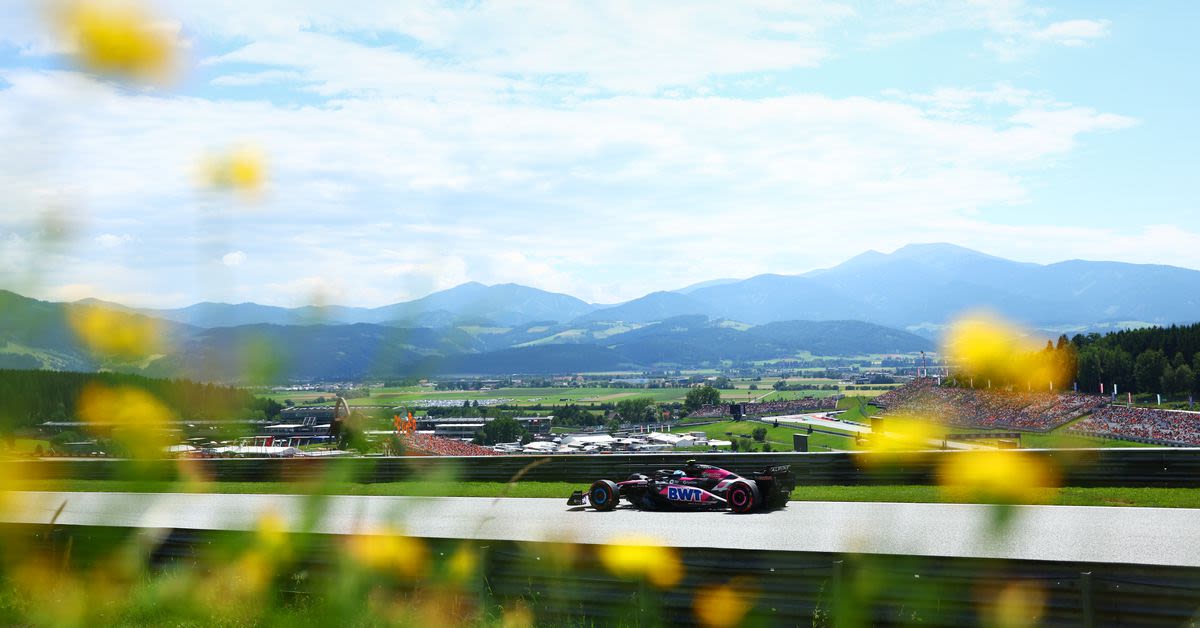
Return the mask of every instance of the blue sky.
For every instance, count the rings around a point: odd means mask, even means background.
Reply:
[[[833,265],[867,249],[890,251],[911,242],[948,241],[1018,260],[1108,259],[1200,268],[1200,222],[1193,180],[1197,162],[1196,3],[977,1],[601,3],[332,3],[314,0],[223,0],[148,4],[164,32],[174,33],[182,53],[179,80],[167,89],[123,86],[76,71],[42,19],[42,4],[18,2],[0,18],[0,196],[0,286],[49,299],[99,297],[138,305],[175,306],[202,300],[378,305],[413,298],[467,281],[520,283],[611,303],[712,278],[800,272]],[[257,200],[202,190],[195,176],[206,155],[252,145],[266,156],[270,182]]]

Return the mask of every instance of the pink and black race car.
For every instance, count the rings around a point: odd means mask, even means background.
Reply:
[[[689,461],[683,470],[658,470],[650,474],[633,474],[627,480],[619,482],[603,479],[593,483],[587,494],[587,500],[593,508],[599,511],[612,511],[622,498],[638,508],[646,510],[661,510],[728,509],[737,513],[778,508],[786,505],[796,481],[788,465],[775,466],[743,476],[714,466]],[[583,505],[583,491],[576,491],[567,502],[571,505]]]

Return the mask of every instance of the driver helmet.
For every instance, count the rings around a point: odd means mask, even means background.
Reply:
[[[674,479],[678,480],[682,480],[685,476],[685,474],[683,470],[675,470],[672,475]]]

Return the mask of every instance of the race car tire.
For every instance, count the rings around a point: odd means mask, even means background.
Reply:
[[[756,486],[748,482],[740,481],[735,483],[727,489],[725,497],[731,511],[741,514],[749,512],[759,505],[761,498]]]
[[[611,511],[618,505],[619,499],[619,495],[617,487],[614,482],[607,480],[597,480],[590,488],[588,494],[589,501],[594,509],[598,511]]]

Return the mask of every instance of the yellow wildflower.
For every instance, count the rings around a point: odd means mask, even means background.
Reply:
[[[1036,503],[1042,496],[1047,488],[1054,488],[1058,482],[1057,472],[1043,459],[1027,452],[1016,450],[1002,451],[974,450],[946,454],[939,470],[939,485],[951,499],[1006,504]]]
[[[661,588],[672,587],[682,580],[684,568],[675,549],[659,545],[652,539],[641,537],[629,537],[612,544],[603,546],[600,550],[601,563],[614,575],[624,578],[642,578]]]
[[[79,416],[95,431],[112,430],[113,437],[128,447],[132,456],[140,458],[160,458],[167,441],[165,430],[172,415],[171,411],[154,396],[136,387],[108,387],[98,384],[90,384],[81,393],[78,406]]]
[[[161,351],[163,343],[159,322],[152,318],[101,307],[87,306],[76,306],[69,309],[68,320],[76,334],[91,351],[103,357],[130,360],[141,360]]]
[[[424,573],[428,557],[428,550],[421,540],[403,535],[391,530],[381,530],[374,533],[355,535],[347,541],[348,554],[358,564],[369,569],[384,572],[391,572],[405,577],[416,578]]]
[[[128,0],[68,0],[53,16],[61,33],[67,40],[79,65],[90,71],[132,80],[161,82],[168,78],[174,66],[177,45],[173,29],[169,23],[154,18],[138,3]]]
[[[719,628],[738,625],[753,606],[755,594],[741,580],[735,579],[726,585],[706,587],[699,591],[694,600],[693,609],[699,623],[704,626]]]

